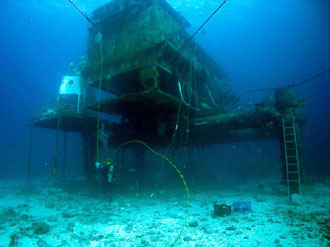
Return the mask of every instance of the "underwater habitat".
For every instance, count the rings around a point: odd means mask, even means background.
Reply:
[[[330,0],[218,0],[0,0],[0,247],[73,247],[77,246],[136,247],[186,246],[191,247],[247,247],[254,246],[325,247],[330,245]]]

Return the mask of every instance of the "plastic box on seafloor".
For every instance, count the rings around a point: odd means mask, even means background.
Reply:
[[[240,202],[235,202],[232,204],[234,211],[240,213],[247,212],[251,212],[252,208],[251,207],[251,201],[238,201]]]

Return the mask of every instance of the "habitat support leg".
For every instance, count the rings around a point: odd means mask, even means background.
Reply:
[[[60,126],[61,118],[59,115],[57,121],[56,136],[55,151],[54,156],[53,173],[53,185],[55,186],[57,182],[57,172],[58,158],[59,142],[59,138]]]
[[[63,152],[64,150],[63,158],[63,162],[62,171],[63,179],[66,180],[66,162],[67,156],[66,158],[67,154],[67,133],[65,130],[64,135],[64,137],[63,150],[64,148]]]
[[[140,187],[143,182],[143,180],[145,176],[145,151],[144,147],[138,146],[137,145],[134,149],[135,155],[135,167],[137,178],[137,185],[136,183],[137,189],[137,194],[141,193],[140,192]]]
[[[184,164],[184,168],[183,172],[187,182],[190,188],[192,188],[194,185],[194,164],[192,158],[192,147],[186,147],[187,158],[185,163]]]
[[[95,157],[96,147],[95,138],[93,138],[92,134],[86,131],[82,134],[83,144],[83,159],[84,171],[87,179],[89,183],[94,183],[94,174],[96,169],[95,168]]]

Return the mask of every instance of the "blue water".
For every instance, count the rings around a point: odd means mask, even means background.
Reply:
[[[27,158],[28,135],[29,131],[26,124],[36,110],[45,104],[56,100],[60,80],[64,74],[70,74],[69,63],[78,61],[85,53],[89,23],[65,0],[61,1],[2,0],[0,4],[0,93],[0,177],[23,177]],[[228,0],[223,7],[195,38],[222,67],[237,94],[252,88],[275,87],[301,81],[330,67],[330,2],[326,0],[309,1],[305,0],[276,1],[260,0]],[[307,175],[313,176],[330,175],[330,111],[329,106],[330,72],[298,88],[297,95],[308,100],[302,115],[306,120],[302,135],[304,164]],[[186,1],[170,0],[170,4],[185,16],[192,25],[189,30],[192,34],[220,3],[215,1]],[[48,170],[45,165],[52,162],[54,147],[54,133],[44,130],[37,130],[35,134],[33,155],[34,165],[34,174],[42,174]],[[93,9],[108,1],[98,1],[78,0],[74,2],[85,12],[91,16]],[[243,108],[248,102],[257,103],[271,92],[248,94],[239,101]],[[71,148],[70,159],[75,161],[78,168],[81,161],[78,148]],[[266,156],[270,160],[279,160],[278,153],[273,156]],[[79,138],[73,134],[72,139],[77,139],[77,144]],[[254,159],[255,155],[252,151],[250,159]],[[264,153],[271,155],[270,151]],[[244,157],[250,155],[245,153]]]

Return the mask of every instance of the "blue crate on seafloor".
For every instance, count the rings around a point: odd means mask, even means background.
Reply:
[[[238,201],[240,202],[235,202],[232,204],[234,211],[239,213],[250,212],[252,211],[251,205],[251,201]]]

